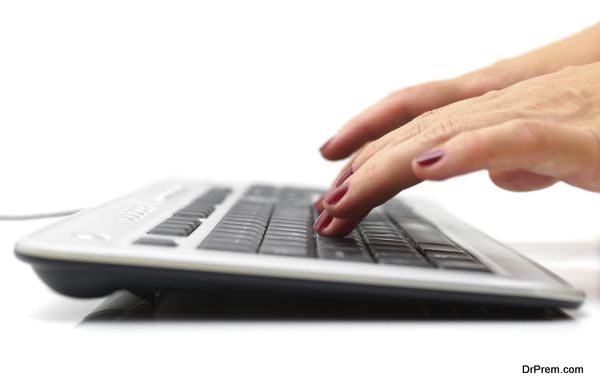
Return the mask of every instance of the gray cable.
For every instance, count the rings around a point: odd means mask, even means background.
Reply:
[[[0,215],[0,221],[11,221],[30,220],[48,218],[61,217],[71,215],[82,210],[80,209],[76,209],[74,210],[70,210],[57,212],[47,213],[32,214],[20,215]]]

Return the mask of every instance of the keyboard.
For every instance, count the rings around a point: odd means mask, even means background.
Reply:
[[[314,232],[313,225],[318,216],[312,204],[323,192],[314,188],[253,184],[208,183],[191,179],[173,179],[160,182],[68,217],[19,239],[14,247],[17,256],[32,265],[37,275],[53,290],[72,297],[101,297],[124,289],[152,302],[157,294],[176,292],[246,294],[251,292],[271,294],[310,295],[318,299],[337,294],[356,302],[368,298],[389,300],[394,304],[409,300],[528,307],[577,307],[583,302],[584,294],[543,267],[477,230],[429,201],[404,195],[392,199],[371,211],[349,235],[340,238],[322,237]]]
[[[317,215],[312,203],[315,191],[310,189],[256,185],[249,188],[200,244],[199,249],[287,256],[391,265],[467,271],[490,272],[489,268],[466,250],[453,242],[429,222],[398,200],[393,200],[380,209],[371,212],[350,235],[342,238],[323,237],[315,234],[312,227]],[[176,247],[177,243],[168,237],[187,237],[199,227],[225,199],[231,192],[231,188],[211,188],[149,231],[147,235],[137,240],[136,244]]]

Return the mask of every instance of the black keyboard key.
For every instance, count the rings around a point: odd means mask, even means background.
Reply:
[[[189,205],[189,206],[182,208],[173,215],[180,216],[189,216],[199,218],[207,218],[211,215],[215,208],[211,205],[207,205],[199,206]]]
[[[262,236],[264,231],[264,227],[259,226],[261,225],[251,224],[243,225],[224,222],[225,223],[220,223],[218,227],[217,227],[212,231],[246,231],[249,233],[254,233],[258,235]]]
[[[303,232],[307,232],[308,230],[309,229],[305,226],[293,225],[275,224],[271,223],[268,227],[274,231],[285,233]]]
[[[201,217],[207,218],[214,210],[214,207],[211,205],[204,205],[200,206],[192,205],[188,205],[177,212],[194,212],[202,215]]]
[[[373,256],[378,263],[389,264],[413,266],[431,267],[431,264],[415,249],[411,247],[387,245],[371,245],[370,249]]]
[[[310,249],[305,245],[283,245],[276,242],[265,242],[261,245],[260,252],[262,254],[283,255],[288,256],[309,257],[313,257],[314,255]]]
[[[398,247],[413,248],[412,244],[407,241],[399,239],[389,239],[373,238],[365,239],[365,242],[370,246],[394,247]]]
[[[231,191],[229,188],[212,188],[197,198],[186,206],[176,211],[170,219],[183,221],[187,219],[197,220],[198,219],[206,219],[213,213],[216,205],[222,202]],[[199,224],[197,224],[194,228],[198,228]]]
[[[274,187],[273,186],[261,185],[255,185],[253,186],[252,186],[246,191],[245,196],[266,197],[271,197],[276,195],[278,190]]]
[[[438,252],[426,251],[426,254],[429,259],[433,261],[444,260],[452,260],[473,261],[477,261],[473,257],[463,252]]]
[[[187,217],[172,216],[166,220],[153,228],[148,234],[166,235],[175,236],[188,236],[200,226],[201,222],[195,218]]]
[[[372,253],[375,258],[388,258],[393,257],[413,258],[425,259],[418,251],[405,248],[399,249],[389,249],[385,248],[383,249],[370,247]]]
[[[379,254],[391,255],[395,255],[416,256],[423,257],[418,251],[413,248],[408,247],[386,246],[376,245],[378,246],[368,246],[371,252],[375,257]]]
[[[422,258],[414,256],[399,256],[388,255],[384,256],[375,256],[378,263],[390,265],[408,266],[423,267],[431,267],[431,264]]]
[[[269,232],[268,231],[264,238],[265,241],[270,240],[268,241],[281,242],[300,242],[298,243],[306,244],[309,238],[308,235],[281,235],[273,234]]]
[[[224,201],[224,200],[231,191],[232,190],[228,188],[216,187],[218,188],[213,188],[209,190],[194,200],[193,203],[201,203],[199,202],[209,203],[215,205],[220,203]]]
[[[148,234],[159,235],[174,236],[178,236],[182,237],[190,235],[189,234],[189,232],[185,229],[177,227],[164,227],[158,226],[148,232]]]
[[[452,260],[444,260],[440,261],[434,262],[437,267],[441,269],[454,270],[476,271],[487,272],[491,271],[487,267],[480,262],[476,261]]]
[[[175,247],[178,245],[172,240],[168,239],[150,238],[142,237],[134,242],[134,244],[150,245],[157,246],[171,247]]]
[[[318,248],[318,257],[320,258],[326,259],[341,260],[363,262],[371,263],[373,262],[370,256],[366,250],[358,248],[341,248],[322,247]]]
[[[345,249],[364,248],[365,246],[363,242],[358,239],[354,238],[333,238],[327,237],[317,236],[317,245],[324,248]]]
[[[170,225],[175,226],[188,226],[194,229],[201,224],[198,221],[182,220],[170,218],[159,224],[162,226]]]
[[[183,231],[188,235],[195,230],[194,226],[190,224],[185,224],[174,222],[169,221],[165,221],[158,226],[159,229],[166,228],[180,229]]]
[[[314,238],[311,227],[312,221],[312,210],[309,204],[299,204],[279,203],[274,209],[260,249],[260,253],[265,254],[288,255],[292,256],[315,257],[315,248]],[[284,193],[287,189],[287,196],[290,196],[291,190],[285,188]]]
[[[208,239],[211,241],[220,241],[224,242],[231,241],[231,242],[238,241],[245,241],[250,243],[257,244],[261,242],[261,236],[254,235],[243,233],[225,232],[217,231],[210,234]]]
[[[177,216],[173,216],[168,219],[164,221],[167,222],[177,222],[186,223],[191,225],[195,228],[200,227],[201,223],[198,219],[198,218],[189,217]]]
[[[237,243],[218,241],[209,241],[203,243],[200,248],[208,250],[232,251],[239,252],[252,253],[256,252],[256,245],[247,243]]]
[[[255,226],[261,228],[265,228],[268,222],[268,218],[258,218],[238,217],[229,215],[222,219],[221,223],[230,225],[249,226]]]
[[[212,230],[209,236],[219,234],[223,235],[230,234],[243,234],[249,236],[255,236],[261,239],[264,234],[264,228],[258,228],[239,226],[235,226],[223,225],[219,224]]]
[[[353,233],[344,238],[333,238],[318,236],[316,241],[317,249],[317,254],[319,258],[328,259],[343,260],[365,262],[373,262],[373,261],[367,249],[357,233]]]
[[[207,214],[203,212],[188,210],[183,209],[178,211],[173,215],[178,216],[191,217],[199,219],[203,219],[206,218]]]
[[[221,249],[226,250],[228,246],[232,248],[235,246],[242,246],[253,249],[250,251],[256,252],[260,243],[260,240],[254,238],[242,236],[232,237],[234,236],[223,236],[215,235],[208,238],[204,240],[200,248],[205,248],[210,245],[221,247]]]
[[[426,223],[421,223],[412,221],[401,224],[401,226],[408,234],[413,240],[419,244],[434,244],[451,245],[451,242],[438,230],[434,227]]]
[[[273,208],[271,204],[241,200],[231,208],[225,216],[209,234],[200,245],[199,248],[204,249],[221,250],[243,252],[257,252],[264,235]]]
[[[420,248],[426,252],[462,252],[464,251],[454,245],[442,244],[431,244],[423,243],[425,244],[420,244]]]

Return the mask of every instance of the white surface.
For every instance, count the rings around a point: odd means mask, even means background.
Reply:
[[[224,180],[252,178],[325,185],[340,166],[323,162],[316,150],[346,119],[392,90],[408,84],[458,74],[574,32],[599,20],[600,4],[596,1],[543,2],[399,1],[208,2],[190,1],[24,1],[0,3],[0,166],[3,180],[1,213],[48,211],[93,205],[154,180],[175,174]],[[189,386],[254,383],[265,386],[368,387],[399,387],[426,381],[470,383],[481,377],[500,387],[510,381],[531,385],[582,387],[597,379],[598,305],[589,304],[575,323],[343,323],[329,324],[265,323],[109,328],[101,331],[71,332],[71,327],[98,302],[69,300],[48,292],[29,270],[11,257],[12,241],[45,222],[1,223],[3,259],[0,265],[1,288],[4,298],[0,387],[117,386],[146,380],[159,387],[186,380]],[[598,242],[599,196],[561,185],[539,193],[513,194],[494,188],[482,173],[441,183],[421,185],[410,192],[435,198],[456,214],[502,240],[553,242]],[[556,270],[597,289],[597,256],[566,255]],[[519,372],[523,363],[584,365],[584,376],[524,376]]]

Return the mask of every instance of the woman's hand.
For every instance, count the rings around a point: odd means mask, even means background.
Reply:
[[[383,203],[401,191],[425,179],[440,180],[478,170],[487,169],[494,184],[509,190],[522,191],[544,188],[560,181],[592,191],[600,191],[600,62],[588,65],[568,68],[561,71],[530,79],[501,90],[495,90],[479,97],[456,101],[478,93],[464,91],[454,83],[427,85],[393,95],[379,104],[371,108],[345,127],[321,152],[330,159],[345,157],[369,140],[373,140],[356,155],[330,191],[323,196],[317,207],[325,209],[315,224],[317,233],[328,236],[338,236],[348,234],[371,209]],[[497,83],[490,83],[487,89],[496,89]],[[411,118],[428,110],[410,122]]]
[[[352,155],[351,160],[337,177],[332,184],[332,188],[340,185],[347,177],[354,159],[367,147],[370,142],[404,125],[422,114],[461,100],[481,95],[489,91],[503,88],[521,79],[515,74],[492,67],[469,73],[453,79],[431,82],[398,90],[364,111],[351,120],[339,130],[337,134],[325,143],[319,150],[326,159],[335,160],[345,158]],[[319,214],[324,210],[322,197],[314,204]]]

